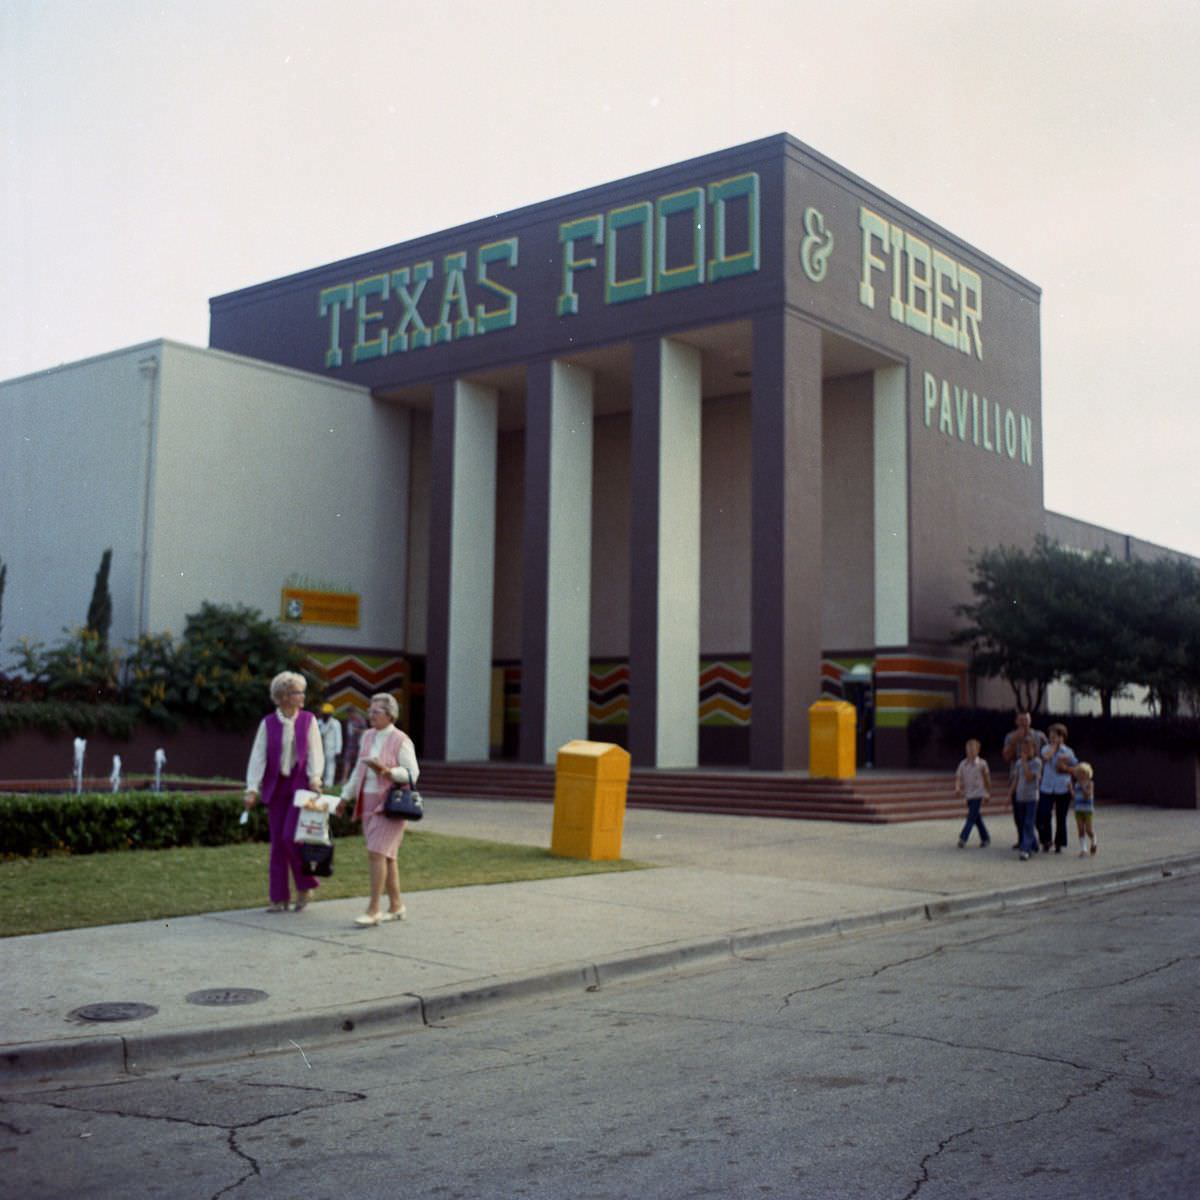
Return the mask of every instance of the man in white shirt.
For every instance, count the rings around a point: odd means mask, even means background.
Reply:
[[[318,725],[324,752],[323,789],[327,791],[335,784],[337,764],[343,750],[343,732],[340,722],[334,714],[335,710],[332,704],[326,702],[322,707]]]

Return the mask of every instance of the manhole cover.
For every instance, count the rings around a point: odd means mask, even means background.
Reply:
[[[137,1002],[103,1002],[83,1006],[72,1011],[68,1016],[82,1020],[100,1022],[109,1022],[135,1020],[155,1015],[158,1011],[157,1007]]]
[[[185,997],[188,1003],[205,1006],[229,1006],[255,1003],[267,999],[269,994],[260,990],[248,988],[214,988],[192,992]]]

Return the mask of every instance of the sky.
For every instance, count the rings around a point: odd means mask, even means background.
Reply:
[[[1191,0],[822,0],[445,0],[0,0],[0,380],[159,337],[207,345],[208,297],[778,132],[788,132],[1041,287],[1043,429],[1046,507],[1200,556],[1200,418],[1193,359],[1199,337],[1190,288],[1200,281],[1200,6]]]

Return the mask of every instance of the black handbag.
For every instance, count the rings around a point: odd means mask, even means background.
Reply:
[[[312,876],[327,877],[333,875],[334,846],[317,843],[300,843],[303,873]]]
[[[411,783],[392,787],[385,798],[382,810],[383,814],[390,818],[411,821],[420,821],[424,815],[422,799],[419,793],[412,788]]]

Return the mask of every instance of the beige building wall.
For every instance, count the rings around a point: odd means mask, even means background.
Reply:
[[[153,342],[0,383],[0,557],[8,567],[0,636],[0,663],[9,660],[8,648],[23,637],[48,644],[59,640],[64,628],[84,625],[97,571],[105,548],[113,549],[109,585],[114,607],[110,640],[117,645],[137,635],[141,603],[141,567],[147,502],[147,474],[153,461],[152,447],[155,376],[142,372],[142,362],[155,363],[158,343]]]
[[[0,417],[4,422],[0,531],[21,530],[19,539],[0,536],[0,555],[9,566],[3,616],[5,645],[23,636],[50,642],[84,621],[102,551],[112,546],[113,643],[119,646],[143,632],[181,633],[186,617],[206,601],[247,605],[277,618],[289,575],[327,582],[360,595],[361,627],[299,626],[305,641],[352,647],[401,649],[404,645],[409,476],[409,414],[372,399],[367,389],[220,352],[158,340],[0,385]]]
[[[372,400],[367,390],[219,352],[163,342],[147,624],[153,630],[178,630],[202,600],[245,604],[279,617],[282,589],[294,574],[359,594],[361,622],[359,629],[304,624],[304,640],[348,646],[402,648],[405,631],[405,574],[409,480],[409,416],[404,410]]]

